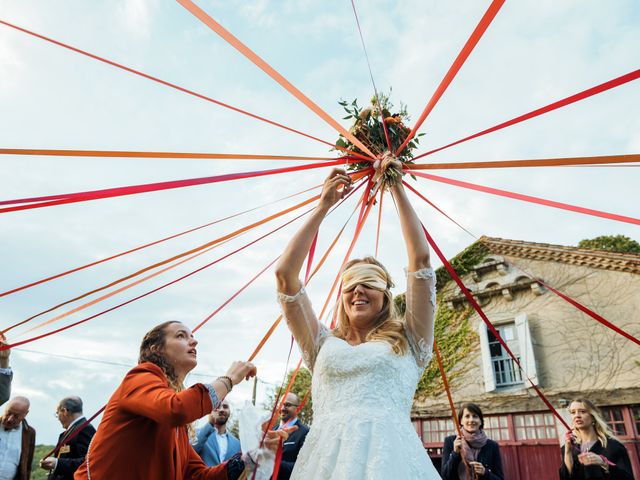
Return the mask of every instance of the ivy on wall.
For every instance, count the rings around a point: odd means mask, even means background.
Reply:
[[[449,261],[451,265],[457,274],[461,277],[466,274],[471,272],[474,266],[478,264],[487,256],[491,254],[490,250],[480,241],[476,241]],[[438,291],[442,291],[445,286],[452,278],[444,266],[442,266],[435,271],[437,281],[436,286]]]
[[[452,309],[444,302],[440,293],[437,300],[438,308],[435,321],[435,338],[439,348],[445,373],[450,383],[454,383],[456,379],[466,373],[464,368],[454,368],[463,360],[477,347],[479,341],[477,333],[472,327],[470,320],[473,310],[470,305],[459,311]],[[459,276],[467,274],[487,256],[491,253],[485,245],[479,241],[468,247],[450,261],[451,265]],[[434,396],[443,393],[443,382],[438,365],[434,358],[425,371],[418,385],[416,396]],[[438,292],[443,292],[445,286],[453,280],[444,266],[436,269],[436,285]],[[394,299],[396,309],[400,315],[404,315],[406,306],[405,295],[401,294]]]

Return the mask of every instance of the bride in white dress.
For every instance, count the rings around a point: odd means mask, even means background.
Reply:
[[[408,256],[408,265],[405,319],[393,315],[392,282],[385,268],[371,257],[347,263],[343,272],[341,299],[338,303],[338,324],[332,332],[319,322],[298,276],[314,237],[327,212],[351,187],[351,180],[343,170],[335,169],[326,180],[319,203],[309,219],[288,244],[277,266],[276,273],[279,298],[286,320],[302,352],[304,361],[312,372],[313,424],[297,459],[291,480],[385,480],[440,479],[411,423],[410,414],[414,392],[422,373],[432,357],[433,323],[435,308],[435,276],[429,260],[429,249],[419,221],[400,182],[390,187],[396,203]],[[398,168],[392,157],[381,168]]]

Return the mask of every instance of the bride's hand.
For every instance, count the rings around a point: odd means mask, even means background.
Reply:
[[[373,164],[375,171],[373,178],[374,183],[378,182],[380,178],[384,177],[388,171],[394,170],[398,173],[394,176],[399,179],[402,176],[402,162],[395,157],[390,152],[386,151],[381,158],[377,159]],[[393,183],[399,183],[399,180]]]
[[[343,169],[335,168],[325,180],[320,200],[320,205],[327,209],[331,207],[339,200],[352,190],[352,180]]]

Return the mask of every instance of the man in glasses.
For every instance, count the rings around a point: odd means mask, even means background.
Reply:
[[[70,396],[61,400],[57,407],[55,414],[65,431],[60,434],[58,442],[59,448],[56,456],[44,458],[40,462],[40,467],[49,471],[49,480],[72,480],[75,472],[85,458],[91,441],[96,431],[91,424],[84,426],[86,420],[83,414],[83,403],[79,396]],[[77,434],[76,431],[81,428]]]
[[[300,399],[295,393],[289,393],[285,399],[280,416],[281,421],[278,428],[281,428],[295,425],[299,428],[288,436],[290,437],[283,443],[282,458],[277,480],[289,480],[291,474],[299,452],[303,445],[309,428],[301,423],[297,417],[297,413],[300,406]]]

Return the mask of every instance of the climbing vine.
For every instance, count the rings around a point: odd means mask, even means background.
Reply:
[[[452,259],[450,261],[451,265],[455,271],[460,277],[472,271],[473,267],[480,263],[484,257],[491,254],[490,250],[480,241],[476,241]],[[437,281],[436,286],[438,291],[442,291],[444,287],[452,278],[444,266],[442,266],[436,270],[436,277]]]

